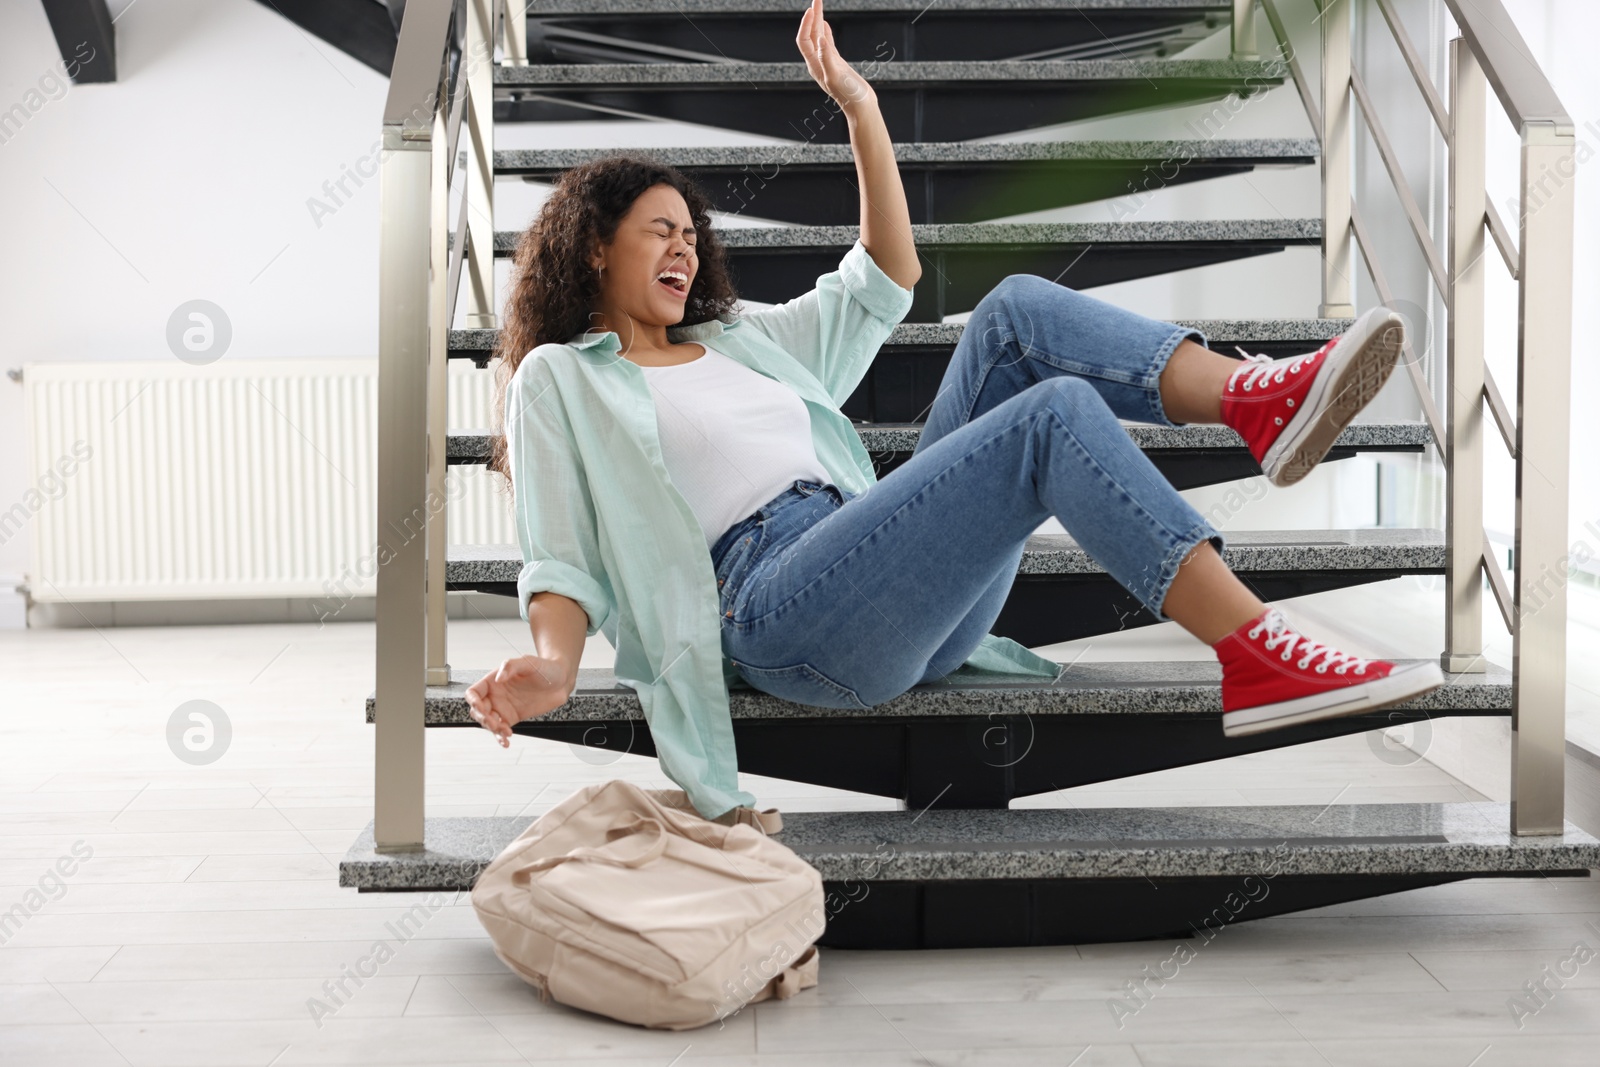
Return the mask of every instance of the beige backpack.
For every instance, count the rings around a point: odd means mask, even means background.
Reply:
[[[787,998],[816,984],[819,960],[815,941],[826,925],[821,875],[786,846],[767,836],[783,826],[778,810],[735,809],[726,826],[698,815],[682,791],[645,789],[620,779],[583,787],[541,817],[497,856],[478,878],[470,898],[499,958],[548,1000],[649,1027],[678,1030],[702,1026],[734,1014],[747,1003]]]

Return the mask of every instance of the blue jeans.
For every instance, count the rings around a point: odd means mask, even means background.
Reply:
[[[1205,340],[1195,331],[1136,315],[1038,276],[1019,274],[1005,277],[975,308],[940,386],[913,456],[866,490],[853,496],[833,485],[799,480],[725,532],[712,549],[721,605],[723,650],[751,686],[797,703],[856,709],[871,707],[959,668],[993,624],[1009,594],[1027,538],[1052,514],[1092,558],[1157,616],[1182,559],[1208,538],[1221,550],[1224,541],[1131,440],[1118,418],[1171,426],[1159,398],[1158,377],[1181,340]]]

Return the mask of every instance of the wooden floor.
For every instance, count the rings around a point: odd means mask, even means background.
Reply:
[[[918,953],[824,952],[820,985],[790,1001],[757,1005],[700,1032],[651,1032],[539,1001],[496,959],[465,897],[447,895],[404,943],[387,926],[426,895],[363,895],[336,887],[335,863],[371,815],[372,736],[360,709],[372,683],[371,624],[0,632],[0,907],[11,914],[0,952],[0,1065],[199,1067],[335,1064],[901,1065],[1423,1065],[1594,1064],[1600,1031],[1600,958],[1572,963],[1576,945],[1600,952],[1600,879],[1470,882],[1226,928],[1132,1013],[1124,988],[1174,955],[1172,942]],[[1028,803],[1103,805],[1451,801],[1479,796],[1429,764],[1360,737],[1032,799]],[[539,813],[584,783],[611,776],[668,786],[652,760],[582,758],[562,744],[518,740],[508,753],[481,730],[431,732],[427,794],[430,814]],[[168,744],[169,721],[181,704],[209,700],[225,713],[232,735],[215,763],[188,764]],[[484,666],[531,647],[520,620],[454,623],[452,662]],[[761,803],[796,810],[890,803],[746,776]],[[1094,656],[1172,655],[1173,636],[1161,628],[1098,642]],[[393,954],[358,985],[346,977],[382,945]],[[1532,981],[1548,988],[1542,1007],[1522,991]],[[604,664],[609,650],[595,641],[589,663]]]

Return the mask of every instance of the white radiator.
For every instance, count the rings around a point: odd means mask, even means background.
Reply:
[[[154,362],[34,363],[24,367],[31,494],[0,518],[0,537],[32,534],[29,586],[38,601],[306,597],[371,595],[375,589],[376,359],[234,360],[199,367],[174,360]],[[453,544],[514,542],[507,495],[480,466],[449,468],[449,535]],[[450,379],[450,426],[473,429],[488,426],[491,374],[456,360]]]

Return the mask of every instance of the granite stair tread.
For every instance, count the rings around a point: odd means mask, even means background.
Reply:
[[[1137,10],[1191,10],[1225,14],[1231,11],[1229,0],[939,0],[939,10],[990,13],[1048,10],[1100,10],[1104,11]],[[538,5],[529,7],[529,17],[560,16],[578,14],[616,15],[651,14],[661,11],[661,0],[541,0]],[[779,13],[800,15],[811,0],[675,0],[670,9],[673,14],[693,14],[723,12],[738,14]],[[827,15],[861,13],[923,13],[930,8],[928,0],[831,0]]]
[[[902,165],[969,162],[1010,163],[1045,161],[1079,161],[1214,160],[1293,164],[1314,162],[1320,154],[1316,139],[1288,138],[1036,141],[1016,142],[911,142],[894,144],[895,159]],[[783,145],[735,145],[667,147],[651,149],[652,156],[672,166],[688,169],[778,164],[787,167],[855,165],[850,145],[817,143]],[[509,149],[494,152],[495,168],[500,174],[564,170],[615,151],[595,148]]]
[[[1228,427],[1196,424],[1168,427],[1136,423],[1124,423],[1125,428],[1138,446],[1148,451],[1245,449],[1245,445],[1235,431]],[[1431,431],[1426,423],[1417,420],[1385,423],[1360,423],[1349,426],[1337,438],[1334,447],[1350,449],[1404,449],[1425,447],[1431,443]],[[918,423],[858,423],[854,426],[867,452],[910,452],[915,449],[923,427]],[[447,443],[447,458],[453,462],[484,461],[489,453],[491,434],[487,429],[467,429],[450,432]]]
[[[1249,173],[1259,168],[1284,169],[1315,166],[1319,158],[1318,141],[1298,138],[1161,139],[1157,140],[897,141],[892,148],[904,179],[909,221],[915,225],[985,223],[992,219],[1124,198],[1137,193]],[[692,176],[708,198],[710,209],[726,220],[755,218],[788,225],[847,225],[860,220],[855,158],[849,145],[805,140],[801,143],[664,147],[651,150],[651,156]],[[570,168],[605,156],[609,148],[519,148],[495,152],[495,174],[551,185]]]
[[[1288,64],[1273,60],[1241,61],[1224,59],[1104,58],[1076,60],[902,60],[878,64],[870,75],[874,86],[908,85],[948,88],[951,83],[981,84],[1011,82],[1078,83],[1176,80],[1217,83],[1220,88],[1254,79],[1278,80],[1289,76]],[[821,93],[802,60],[790,62],[666,63],[557,63],[494,67],[496,87],[572,87],[578,85],[610,85],[700,88],[715,84],[789,86]]]
[[[1277,319],[1173,319],[1174,324],[1198,330],[1214,343],[1238,344],[1248,349],[1250,342],[1307,342],[1312,348],[1348,329],[1352,319],[1281,318]],[[961,322],[943,323],[904,322],[896,324],[881,351],[902,347],[936,347],[953,346],[959,342],[967,324]],[[493,351],[499,335],[498,329],[454,329],[449,332],[448,347],[453,356],[472,357]]]
[[[1438,529],[1374,528],[1283,531],[1234,531],[1225,534],[1224,559],[1236,573],[1323,570],[1359,571],[1369,570],[1441,573],[1445,564],[1444,532]],[[515,583],[524,561],[516,544],[452,545],[447,554],[446,579],[449,584]],[[1018,571],[1018,575],[1104,575],[1104,571],[1066,534],[1037,534],[1029,536]]]
[[[1006,715],[1048,716],[1159,715],[1215,716],[1221,713],[1219,663],[1211,660],[1074,662],[1054,683],[1035,676],[961,669],[935,682],[919,685],[895,698],[862,711],[796,704],[743,685],[729,688],[731,715],[735,720],[762,719],[919,718]],[[644,718],[635,690],[619,682],[611,668],[580,668],[576,689],[567,703],[538,719],[538,723],[637,720]],[[1445,675],[1445,685],[1395,707],[1434,714],[1455,711],[1509,712],[1511,705],[1510,673],[1493,665],[1486,673]],[[427,688],[424,719],[428,726],[474,726],[464,691],[484,675],[483,670],[452,669],[450,685]],[[366,721],[375,719],[375,696],[368,696]]]
[[[1434,874],[1535,874],[1600,867],[1600,841],[1567,822],[1563,835],[1518,837],[1510,834],[1507,804],[1461,802],[1441,804],[1342,804],[1267,807],[946,809],[930,807],[915,811],[783,812],[784,828],[774,835],[828,880],[868,879],[875,883],[944,880],[1197,878],[1272,873],[1293,876],[1368,876]],[[376,854],[370,822],[340,863],[340,885],[367,888],[468,888],[487,864],[535,819],[532,815],[427,819],[424,851]]]
[[[1273,218],[1218,220],[1168,220],[1093,222],[959,223],[913,224],[913,239],[920,251],[931,254],[942,250],[1012,248],[1086,244],[1105,245],[1201,244],[1212,245],[1278,243],[1315,245],[1320,242],[1322,224],[1319,218]],[[733,255],[745,250],[788,250],[837,248],[841,257],[858,238],[859,226],[813,226],[779,225],[723,227],[716,232],[724,247]],[[495,238],[496,254],[504,256],[513,252],[521,231],[496,231]]]

